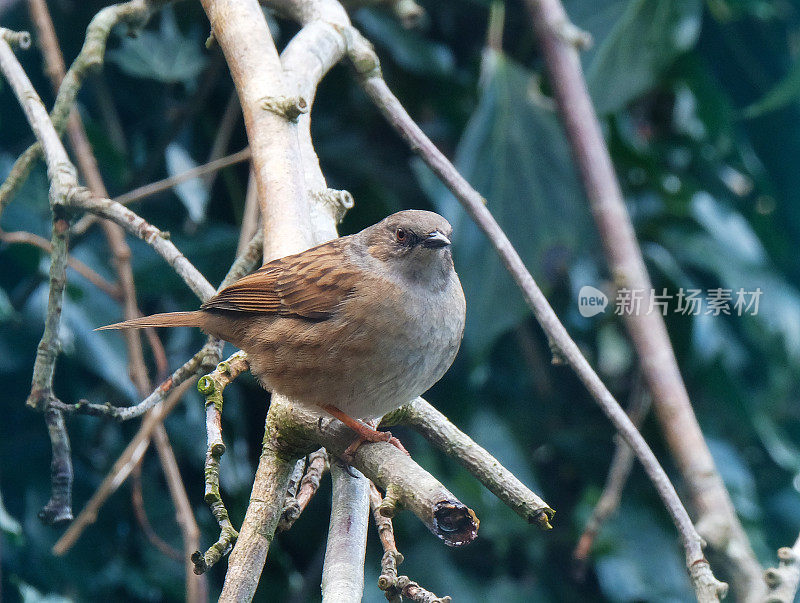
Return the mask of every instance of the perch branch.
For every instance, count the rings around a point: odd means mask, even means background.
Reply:
[[[459,546],[472,541],[477,536],[478,522],[473,512],[460,502],[431,475],[393,445],[382,442],[362,444],[354,454],[352,465],[387,493],[381,512],[391,517],[400,506],[411,510],[426,526],[434,534],[450,546]],[[273,421],[266,436],[274,447],[285,455],[302,453],[322,444],[330,455],[341,456],[352,441],[352,431],[337,420],[327,419],[321,421],[318,413],[287,401],[271,412]]]

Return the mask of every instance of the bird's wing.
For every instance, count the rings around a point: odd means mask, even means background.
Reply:
[[[337,239],[301,253],[271,261],[255,272],[244,277],[220,292],[200,306],[204,310],[221,310],[272,314],[318,320],[330,318],[342,302],[353,293],[359,279],[359,274],[344,255],[342,239]]]

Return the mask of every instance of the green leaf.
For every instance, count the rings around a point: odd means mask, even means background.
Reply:
[[[633,99],[651,89],[657,82],[659,77],[677,56],[693,47],[699,35],[702,11],[702,0],[613,0],[599,4],[594,0],[565,0],[565,7],[569,16],[576,25],[592,34],[595,45],[582,55],[588,86],[598,114],[612,113],[622,108]]]
[[[611,601],[619,602],[642,601],[677,602],[693,600],[687,574],[679,551],[676,536],[666,531],[649,512],[639,506],[634,507],[629,503],[623,503],[601,534],[598,550],[609,547],[609,551],[596,560],[595,569],[600,587],[606,597]]]
[[[743,112],[744,117],[749,118],[755,118],[765,114],[782,108],[797,100],[800,96],[800,61],[796,61],[787,75],[758,101],[745,108]]]
[[[134,39],[123,38],[121,47],[108,53],[108,59],[117,65],[123,72],[133,77],[152,79],[165,83],[182,83],[190,85],[203,69],[206,63],[206,57],[203,53],[203,47],[198,31],[193,32],[193,36],[184,36],[177,27],[173,10],[163,10],[159,32],[147,30],[142,32]]]
[[[198,223],[204,221],[209,198],[209,191],[202,178],[198,177],[182,182],[174,187],[175,192],[187,211],[191,222]],[[173,142],[167,147],[165,152],[167,171],[170,177],[176,176],[196,167],[197,163],[192,158],[187,150],[180,144]]]
[[[555,115],[535,102],[532,91],[532,74],[502,55],[489,54],[486,58],[485,78],[480,101],[468,124],[456,151],[455,166],[488,201],[489,208],[541,286],[546,290],[563,275],[572,258],[590,242],[589,217],[563,132]],[[450,220],[454,228],[453,254],[457,270],[463,267],[460,273],[467,300],[466,348],[480,360],[498,336],[518,324],[529,311],[521,294],[488,240],[467,215],[458,202],[428,171],[416,164],[420,182],[440,212]]]

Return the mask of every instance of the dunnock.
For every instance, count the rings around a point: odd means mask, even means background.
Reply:
[[[354,419],[373,420],[421,395],[442,377],[456,356],[464,329],[465,301],[450,251],[451,226],[443,217],[429,211],[410,210],[398,212],[354,235],[339,238],[294,255],[274,260],[228,287],[201,305],[199,311],[158,314],[102,327],[106,329],[194,326],[247,352],[252,372],[267,389],[284,395],[301,405],[323,408],[358,432],[362,439],[398,442],[387,433],[378,432]]]

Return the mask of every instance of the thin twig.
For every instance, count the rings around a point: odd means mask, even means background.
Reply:
[[[216,172],[227,167],[250,160],[251,155],[249,147],[230,155],[217,159],[167,178],[139,187],[114,198],[114,202],[124,205],[128,205],[172,188],[186,181]],[[84,234],[97,219],[93,216],[85,216],[75,223],[71,229],[73,234],[77,236]]]
[[[316,492],[320,485],[322,475],[329,469],[328,455],[324,447],[308,455],[308,464],[296,485],[297,490],[293,493],[291,488],[287,489],[287,497],[284,503],[280,521],[277,530],[282,531],[289,530],[302,513]],[[299,463],[305,464],[303,458]]]
[[[222,437],[221,415],[223,404],[223,393],[225,388],[243,372],[249,370],[249,363],[246,355],[243,351],[239,351],[217,365],[214,371],[202,377],[198,383],[198,390],[205,396],[207,443],[205,467],[205,499],[220,527],[220,537],[204,554],[198,550],[192,551],[191,558],[194,565],[194,572],[199,575],[204,573],[230,552],[238,536],[237,530],[233,527],[219,490],[220,459],[226,450]]]
[[[68,254],[67,261],[67,265],[113,299],[117,300],[121,300],[121,293],[118,286],[111,283],[101,276],[91,268],[79,260]],[[8,232],[0,230],[0,241],[10,245],[17,244],[23,244],[35,246],[41,249],[49,254],[52,253],[52,246],[50,241],[36,234],[24,231],[18,231]]]
[[[186,579],[186,603],[206,603],[208,599],[208,582],[205,576],[199,576],[194,573],[194,565],[191,559],[191,555],[199,546],[200,533],[180,472],[176,459],[163,422],[154,429],[152,437],[167,483],[168,488],[175,508],[176,520],[182,535],[183,547],[183,553],[179,558],[184,563]]]
[[[114,464],[111,470],[76,519],[54,545],[51,552],[56,555],[63,555],[71,548],[88,525],[92,524],[96,520],[97,513],[106,500],[126,479],[147,450],[152,432],[174,408],[195,380],[187,379],[173,390],[161,405],[156,407],[154,412],[147,415],[137,433]]]
[[[206,162],[207,165],[217,160],[223,156],[227,149],[236,126],[241,116],[241,108],[235,88],[231,93],[220,121],[217,127],[214,140]],[[217,170],[204,175],[204,185],[211,191],[218,174]]]
[[[142,465],[144,457],[143,455],[134,466],[131,472],[131,502],[137,522],[145,536],[152,546],[164,555],[177,561],[183,561],[183,557],[181,553],[165,541],[155,532],[149,519],[144,504],[142,481]]]
[[[622,492],[632,469],[635,458],[631,449],[622,439],[618,437],[605,484],[598,500],[573,553],[573,558],[578,564],[580,572],[587,559],[595,539],[606,520],[614,513],[620,504]],[[650,397],[644,389],[637,374],[631,393],[628,414],[636,428],[640,427],[650,407]]]
[[[141,402],[133,406],[125,407],[114,406],[109,403],[103,404],[97,404],[81,401],[74,404],[67,404],[60,401],[54,401],[50,405],[64,412],[112,418],[119,421],[125,421],[141,416],[162,402],[170,391],[188,379],[192,377],[208,363],[208,359],[218,356],[220,345],[216,340],[210,340],[202,349],[183,365],[173,372],[171,376],[160,385],[146,398]]]
[[[452,597],[446,596],[441,598],[419,586],[419,584],[410,580],[407,576],[398,576],[397,567],[403,562],[404,558],[397,548],[394,536],[392,520],[381,513],[383,506],[383,497],[371,481],[369,495],[373,518],[381,541],[384,552],[381,561],[381,574],[378,580],[378,587],[385,592],[387,600],[400,602],[404,597],[414,601],[429,603],[450,603]]]

